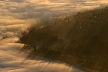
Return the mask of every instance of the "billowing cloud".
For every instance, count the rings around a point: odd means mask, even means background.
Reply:
[[[47,72],[68,72],[66,71],[70,72],[74,71],[72,72],[81,72],[81,70],[79,70],[73,67],[71,67],[65,64],[61,63],[56,63],[46,60],[30,60],[26,59],[26,54],[22,52],[19,51],[19,50],[23,45],[24,44],[14,43],[2,43],[4,42],[0,43],[0,72],[44,72],[42,71]]]
[[[22,0],[9,0],[9,1],[2,3],[1,4],[1,9],[2,13],[4,10],[4,13],[2,15],[6,14],[10,16],[12,16],[19,19],[27,19],[34,18],[45,17],[43,16],[48,17],[55,17],[60,16],[74,13],[72,12],[77,12],[83,10],[87,10],[96,8],[102,6],[106,6],[104,5],[108,4],[108,1],[92,0],[94,1],[90,0],[86,1],[87,0],[66,0],[68,1],[62,0],[40,0],[42,1],[38,0],[24,0],[26,1]],[[16,3],[13,3],[14,2]]]

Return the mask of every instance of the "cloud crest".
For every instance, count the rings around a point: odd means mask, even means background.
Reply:
[[[35,22],[41,18],[46,19],[46,18],[57,17],[64,16],[75,13],[79,11],[88,10],[100,7],[103,7],[107,5],[108,3],[108,1],[106,0],[40,0],[42,1],[38,0],[0,0],[0,24],[1,32],[0,30],[1,35],[0,36],[8,35],[5,33],[8,32],[13,32],[11,31],[10,31],[8,26],[11,24],[11,26],[13,25],[13,29],[12,27],[10,28],[14,30],[15,27],[17,31],[18,32],[20,32],[27,28],[32,22]],[[15,33],[16,31],[12,31]],[[16,25],[18,26],[15,26]]]

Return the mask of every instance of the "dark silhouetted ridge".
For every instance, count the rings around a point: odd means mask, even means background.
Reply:
[[[80,68],[86,71],[86,69],[97,70],[98,70],[101,72],[108,72],[108,51],[108,7],[104,7],[106,8],[91,10],[92,11],[81,12],[81,13],[79,12],[75,15],[69,16],[65,18],[55,19],[55,20],[51,22],[40,22],[39,24],[33,26],[28,29],[26,30],[28,31],[23,32],[21,37],[20,38],[20,42],[25,44],[24,48],[21,49],[25,50],[30,49],[31,46],[32,50],[30,53],[30,57],[33,58],[37,57],[38,56],[43,57],[48,59],[57,60],[70,64],[74,65],[77,67],[80,63],[81,65],[81,67]],[[40,24],[41,23],[41,25],[38,25]]]

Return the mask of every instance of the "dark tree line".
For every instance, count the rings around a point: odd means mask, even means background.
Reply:
[[[73,65],[81,64],[81,69],[90,68],[88,69],[93,69],[102,70],[102,72],[108,72],[108,52],[107,53],[108,49],[108,9],[106,6],[105,8],[99,9],[97,9],[80,13],[77,14],[73,16],[69,16],[64,19],[61,18],[61,19],[56,20],[52,23],[44,24],[44,22],[43,23],[44,25],[40,28],[40,26],[34,26],[28,29],[28,32],[23,32],[21,37],[20,38],[20,42],[25,44],[25,47],[30,46],[34,49],[33,50],[30,54],[34,56],[42,56],[46,58],[58,60],[65,62],[69,64],[75,64]]]

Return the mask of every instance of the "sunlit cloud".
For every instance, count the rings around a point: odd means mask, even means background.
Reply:
[[[15,43],[11,43],[3,44],[5,43],[0,43],[0,71],[3,72],[1,71],[16,72],[20,72],[18,71],[23,72],[31,72],[29,71],[33,72],[37,71],[40,72],[44,71],[57,72],[62,72],[60,71],[64,72],[68,71],[69,72],[73,71],[74,72],[76,71],[81,72],[81,70],[79,70],[73,67],[69,67],[68,65],[61,63],[57,63],[46,61],[38,60],[34,61],[36,60],[28,60],[26,59],[25,61],[26,56],[27,55],[23,53],[19,51],[18,51],[23,45],[24,44]]]

